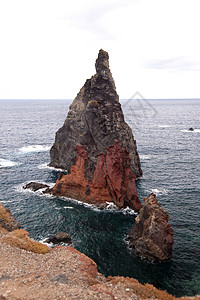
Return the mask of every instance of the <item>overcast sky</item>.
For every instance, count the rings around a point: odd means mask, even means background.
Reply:
[[[95,72],[94,64],[100,48],[109,52],[111,69],[120,98],[130,98],[137,90],[146,98],[200,98],[200,6],[200,0],[68,0],[0,0],[0,99],[71,99],[75,97],[87,78],[91,77]]]

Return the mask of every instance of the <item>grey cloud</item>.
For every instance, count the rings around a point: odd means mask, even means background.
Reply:
[[[145,68],[156,69],[166,69],[174,71],[199,71],[200,69],[200,61],[193,61],[187,58],[183,57],[179,57],[175,58],[158,60],[157,59],[153,60],[147,60],[145,64],[144,65]]]

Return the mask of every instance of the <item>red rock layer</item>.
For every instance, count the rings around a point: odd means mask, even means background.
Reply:
[[[52,188],[51,193],[58,196],[62,195],[67,197],[76,199],[85,202],[95,204],[102,204],[108,202],[112,202],[120,209],[128,206],[138,212],[142,206],[138,198],[135,182],[135,176],[131,169],[131,162],[128,151],[120,146],[117,139],[114,144],[106,148],[106,153],[101,153],[98,157],[96,166],[92,182],[86,179],[84,175],[85,167],[85,163],[90,164],[88,153],[84,148],[84,146],[79,145],[76,147],[78,155],[74,166],[72,166],[70,174],[64,175],[56,181],[56,185]]]

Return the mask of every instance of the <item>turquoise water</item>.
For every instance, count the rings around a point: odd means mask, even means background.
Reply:
[[[127,122],[132,127],[141,159],[144,177],[136,182],[140,201],[151,192],[155,192],[160,203],[170,213],[170,223],[174,230],[174,249],[172,259],[164,264],[152,264],[135,256],[128,247],[126,241],[126,235],[134,223],[135,216],[130,212],[119,212],[114,209],[110,210],[100,210],[66,199],[47,196],[22,190],[22,186],[29,181],[38,181],[52,183],[56,180],[58,171],[45,167],[49,161],[49,149],[54,141],[55,132],[64,122],[71,100],[49,100],[43,101],[35,100],[18,100],[6,101],[0,100],[1,135],[0,152],[0,200],[2,204],[8,207],[21,224],[24,229],[28,230],[33,238],[41,240],[58,231],[66,231],[71,235],[75,248],[81,251],[90,257],[97,263],[99,271],[106,275],[120,275],[133,277],[144,283],[148,282],[177,296],[200,294],[200,220],[199,216],[200,206],[200,157],[199,153],[200,139],[200,126],[199,122],[200,108],[200,100],[152,100],[147,102],[131,101],[121,101]],[[194,133],[186,130],[191,127],[195,128]]]

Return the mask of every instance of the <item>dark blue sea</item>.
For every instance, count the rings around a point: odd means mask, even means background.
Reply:
[[[113,208],[105,210],[101,210],[65,198],[47,196],[23,190],[22,186],[30,181],[38,181],[52,184],[56,181],[58,170],[48,168],[49,156],[49,150],[54,141],[55,133],[62,125],[67,115],[70,100],[0,100],[0,125],[0,200],[4,206],[8,207],[24,229],[28,230],[33,238],[40,241],[59,231],[66,231],[71,235],[75,248],[86,254],[97,263],[99,272],[105,275],[122,275],[136,278],[142,283],[149,283],[176,296],[200,294],[200,147],[200,100],[137,100],[121,101],[124,112],[125,118],[133,130],[141,160],[144,177],[136,182],[140,200],[153,191],[163,208],[167,210],[170,216],[170,223],[174,230],[174,247],[172,259],[165,263],[150,263],[135,256],[129,248],[126,242],[126,235],[134,224],[135,214],[131,211],[124,211],[120,212]],[[191,133],[187,130],[191,127],[195,128]]]

